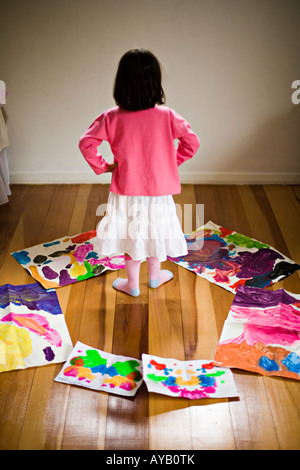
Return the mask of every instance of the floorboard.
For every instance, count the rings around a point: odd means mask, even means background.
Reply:
[[[58,383],[53,380],[61,369],[61,364],[0,373],[0,450],[7,450],[214,450],[300,450],[300,383],[296,380],[266,377],[240,370],[233,370],[235,380],[240,398],[192,400],[173,398],[156,394],[149,394],[144,383],[134,398],[127,398]],[[146,263],[141,264],[140,285],[141,295],[135,299],[113,289],[112,282],[117,277],[126,277],[125,270],[109,272],[95,278],[58,289],[57,294],[73,343],[79,340],[93,347],[112,353],[139,358],[144,353],[181,360],[212,359],[234,295],[171,262],[166,261],[163,268],[173,271],[174,279],[156,290],[149,289]],[[191,231],[209,220],[269,244],[300,264],[300,186],[248,185],[183,185],[181,194],[174,196],[178,214],[185,232]],[[11,256],[11,252],[58,238],[94,229],[103,214],[98,208],[107,202],[109,185],[75,185],[13,185],[9,203],[0,206],[0,284],[25,284],[35,282],[29,275]],[[300,273],[298,272],[272,286],[273,290],[281,288],[300,295]]]

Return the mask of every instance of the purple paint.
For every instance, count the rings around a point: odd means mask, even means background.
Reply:
[[[290,275],[300,269],[300,265],[288,259],[283,255],[271,247],[248,237],[216,225],[209,222],[202,232],[206,235],[202,238],[197,238],[200,231],[189,236],[186,235],[188,254],[185,256],[174,258],[168,258],[176,263],[185,263],[184,266],[199,275],[210,275],[213,282],[221,284],[227,284],[230,290],[236,291],[239,284],[243,285],[264,288],[281,279]],[[230,285],[232,279],[235,283]]]
[[[48,266],[44,266],[42,269],[42,271],[46,279],[52,280],[58,277],[58,274]]]
[[[283,257],[280,253],[268,248],[263,248],[258,251],[253,253],[251,252],[241,252],[238,257],[238,263],[240,267],[236,277],[244,279],[251,278],[258,275],[264,275],[272,271],[274,266],[275,261],[279,258],[282,259]]]
[[[55,357],[55,355],[51,347],[50,346],[43,348],[43,351],[45,355],[45,359],[49,362],[53,361]]]
[[[77,282],[77,279],[72,279],[69,274],[67,270],[65,269],[64,269],[60,271],[59,278],[59,285],[61,286],[68,285],[68,284]]]
[[[35,283],[34,284],[20,285],[16,285],[7,284],[0,287],[0,308],[4,308],[11,303],[17,305],[24,305],[30,310],[43,310],[54,315],[62,314],[55,290],[53,291],[45,291],[39,284]]]
[[[288,305],[291,304],[295,304],[299,302],[298,300],[283,289],[278,289],[277,291],[263,290],[259,288],[247,286],[239,286],[233,302],[233,305],[244,307],[258,307],[262,308],[275,306],[280,303]]]

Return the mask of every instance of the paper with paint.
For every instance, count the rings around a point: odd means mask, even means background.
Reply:
[[[53,363],[65,362],[73,347],[65,321],[64,316],[61,310],[55,290],[45,291],[38,283],[25,285],[16,285],[7,284],[0,287],[0,372],[31,367],[41,366]]]
[[[264,288],[290,275],[300,269],[300,265],[283,255],[269,245],[263,243],[234,231],[215,224],[211,221],[190,234],[185,235],[187,243],[188,255],[176,258],[168,258],[172,261],[204,278],[213,283],[235,293],[239,285],[243,285]]]
[[[144,379],[149,392],[157,393],[175,397],[179,397],[191,399],[234,397],[238,396],[238,394],[232,373],[230,369],[215,366],[214,362],[205,360],[179,361],[175,359],[162,358],[151,355],[143,354],[142,359],[143,363]]]
[[[98,244],[98,240],[95,229],[94,231],[85,232],[71,237],[67,236],[56,240],[12,253],[12,255],[31,275],[36,280],[46,289],[57,288],[83,280],[97,276],[108,270],[118,270],[125,267],[123,254],[110,257],[102,256],[97,248]]]
[[[134,396],[142,383],[143,379],[142,374],[142,361],[133,358],[115,355],[90,347],[78,341],[63,368],[55,379],[55,381],[84,387],[98,391],[103,391],[125,396]]]
[[[300,295],[290,293],[282,289],[273,291],[244,286],[240,286],[238,289],[225,322],[216,353],[215,360],[218,365],[243,369],[268,376],[280,376],[300,380]]]

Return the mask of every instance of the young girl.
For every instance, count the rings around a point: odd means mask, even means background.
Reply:
[[[199,145],[198,137],[191,131],[188,122],[171,109],[161,105],[165,103],[165,97],[161,82],[161,69],[157,58],[149,51],[141,49],[133,49],[124,54],[119,63],[115,81],[113,95],[117,106],[101,114],[92,124],[80,140],[79,147],[85,159],[97,175],[107,172],[113,172],[106,214],[97,227],[101,254],[109,256],[118,253],[124,253],[127,279],[118,279],[113,283],[113,287],[132,296],[139,296],[139,274],[141,261],[147,259],[149,278],[149,287],[155,288],[172,279],[172,272],[161,269],[161,262],[166,260],[168,256],[177,257],[187,254],[187,245],[177,215],[172,195],[180,193],[181,189],[178,170],[178,166],[195,155]],[[114,158],[114,164],[109,164],[100,154],[97,148],[103,140],[109,142]],[[175,140],[179,143],[176,149]]]

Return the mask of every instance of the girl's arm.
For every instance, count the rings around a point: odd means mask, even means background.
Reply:
[[[188,122],[177,113],[174,111],[171,112],[172,119],[173,137],[178,140],[177,155],[177,165],[179,166],[187,160],[193,157],[197,151],[199,147],[199,140],[196,134],[192,131]]]
[[[96,174],[99,175],[103,173],[108,171],[112,171],[111,166],[103,157],[98,151],[98,148],[102,142],[108,138],[107,136],[105,122],[105,112],[95,120],[92,124],[87,130],[85,134],[80,138],[79,144],[79,148],[83,156],[88,163]]]

